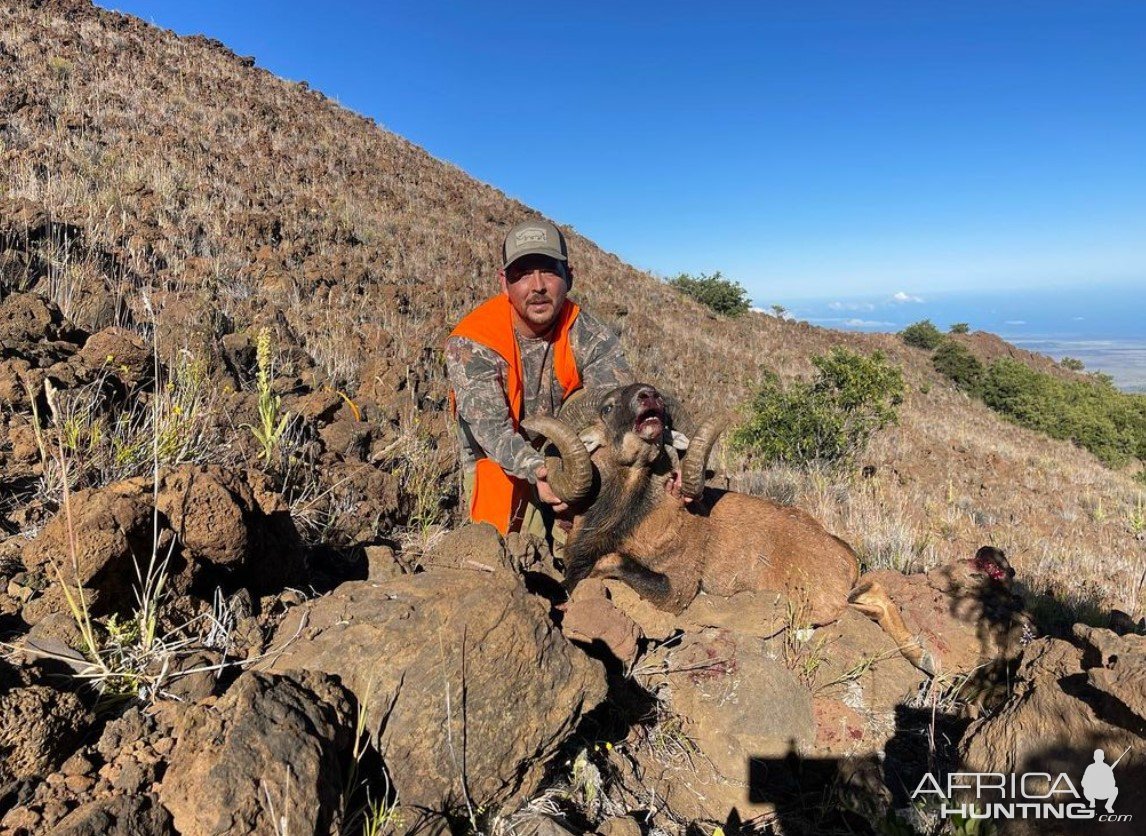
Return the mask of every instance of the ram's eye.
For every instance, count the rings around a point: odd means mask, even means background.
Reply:
[[[610,403],[602,405],[601,412],[602,416],[609,414],[613,410],[614,404]]]

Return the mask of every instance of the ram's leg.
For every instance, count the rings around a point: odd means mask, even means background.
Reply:
[[[658,608],[678,613],[682,608],[678,605],[670,579],[665,575],[651,570],[634,562],[626,560],[616,576],[632,588],[643,598]]]
[[[878,581],[863,581],[852,590],[848,597],[848,602],[859,611],[879,625],[896,643],[903,656],[919,669],[930,675],[938,673],[936,661],[933,656],[924,649],[916,637],[910,633],[898,609]]]
[[[607,579],[623,579],[622,569],[626,560],[620,555],[614,552],[606,555],[598,559],[588,574],[588,577]]]
[[[628,585],[656,606],[661,607],[671,593],[671,584],[666,576],[648,569],[617,553],[611,553],[598,560],[589,577],[620,580]]]
[[[629,558],[616,553],[611,553],[598,560],[588,577],[620,580],[633,589],[644,599],[658,608],[669,612],[678,613],[688,605],[698,592],[698,585],[693,583],[691,589],[679,583],[680,579],[651,569]]]
[[[593,574],[598,563],[608,560],[610,556],[599,558],[586,550],[580,549],[581,543],[578,539],[571,543],[567,541],[563,558],[566,564],[564,584],[567,591],[570,596],[578,583]]]

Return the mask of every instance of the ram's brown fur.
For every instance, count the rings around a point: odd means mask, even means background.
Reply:
[[[930,661],[906,629],[897,609],[876,583],[860,583],[859,560],[849,546],[800,509],[736,492],[706,489],[688,505],[667,489],[677,466],[670,444],[672,415],[663,414],[666,433],[637,433],[643,404],[663,403],[653,387],[639,384],[595,397],[601,406],[576,428],[596,446],[591,457],[600,482],[596,493],[576,516],[565,549],[567,587],[571,588],[587,576],[623,579],[659,608],[680,612],[702,591],[723,597],[747,590],[781,590],[797,603],[803,622],[818,626],[838,619],[850,604],[878,622],[913,663],[930,670]]]

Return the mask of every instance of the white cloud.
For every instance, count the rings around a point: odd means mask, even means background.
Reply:
[[[874,303],[860,302],[846,302],[834,301],[828,304],[829,309],[837,311],[873,311],[875,307]]]
[[[1008,320],[1003,324],[1015,326],[1020,326],[1028,324],[1023,320]]]
[[[822,317],[818,318],[809,318],[807,321],[811,323],[831,324],[832,326],[849,327],[887,327],[898,328],[899,324],[892,322],[866,320],[858,318],[832,317]]]
[[[763,314],[767,316],[776,317],[788,321],[796,321],[796,316],[789,311],[785,310],[781,313],[777,314],[774,309],[767,309],[754,306],[749,309],[754,312]]]
[[[891,297],[891,301],[899,303],[923,303],[924,301],[921,297],[909,294],[903,291],[898,291]]]

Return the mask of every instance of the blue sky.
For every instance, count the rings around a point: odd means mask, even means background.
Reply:
[[[760,304],[796,298],[1017,288],[1097,282],[1146,283],[1146,2],[1015,2],[764,2],[496,3],[99,0],[182,34],[206,33],[283,77],[304,81],[466,171],[577,230],[634,264],[661,274],[718,270],[743,283]]]

